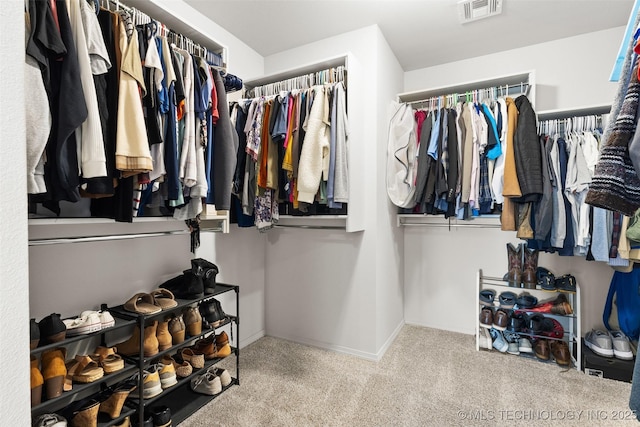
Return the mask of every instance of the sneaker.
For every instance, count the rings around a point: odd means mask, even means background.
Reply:
[[[501,331],[491,328],[490,331],[491,336],[493,339],[493,347],[499,351],[504,353],[505,352],[506,352],[508,348],[508,344],[505,340],[503,336]]]
[[[479,330],[478,340],[479,348],[487,349],[488,350],[492,350],[493,346],[492,343],[492,339],[488,329],[484,327],[480,327]]]
[[[586,346],[598,355],[605,357],[614,357],[614,353],[612,339],[611,335],[607,332],[599,330],[593,329],[585,335],[584,340]]]
[[[610,331],[610,333],[612,340],[614,356],[617,358],[624,360],[633,360],[634,355],[631,349],[630,342],[628,338],[623,332],[618,330],[613,330],[615,331]]]
[[[172,362],[165,364],[160,362],[155,365],[158,372],[161,384],[161,388],[165,389],[177,384],[176,371],[174,366]]]
[[[225,387],[231,384],[232,380],[230,373],[225,369],[219,368],[214,367],[216,366],[212,366],[207,370],[220,378],[221,384],[224,388]]]
[[[214,395],[218,394],[222,392],[222,386],[221,381],[219,377],[209,371],[197,376],[192,379],[190,384],[193,391],[199,393],[207,395]]]
[[[67,427],[67,422],[65,418],[57,414],[53,413],[49,413],[38,416],[34,422],[34,427]]]
[[[493,319],[493,310],[487,307],[483,307],[481,311],[479,320],[480,324],[481,327],[486,328],[490,328],[492,327]]]
[[[518,349],[520,353],[533,353],[531,342],[527,337],[520,336],[520,338],[518,344]]]
[[[143,371],[143,398],[146,399],[152,398],[162,393],[162,388],[159,374],[157,369],[155,365],[151,365],[148,369]],[[137,382],[140,374],[137,374],[132,378]]]
[[[95,311],[86,311],[80,317],[72,319],[67,319],[63,320],[67,331],[66,335],[69,337],[87,334],[99,331],[102,329],[102,323],[99,314]]]
[[[154,427],[170,427],[172,422],[171,417],[171,412],[169,407],[163,405],[163,406],[152,407],[150,410],[151,414],[152,414],[153,424]]]
[[[507,353],[511,354],[518,355],[520,354],[519,347],[519,341],[520,337],[518,334],[505,332],[504,335],[505,340],[507,341],[508,345]]]

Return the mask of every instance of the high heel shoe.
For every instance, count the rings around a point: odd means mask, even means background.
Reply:
[[[43,376],[39,369],[38,365],[38,361],[35,357],[31,356],[30,378],[31,394],[31,406],[34,407],[41,403],[42,395],[42,390],[44,382]]]
[[[135,383],[131,381],[127,381],[114,388],[112,394],[107,399],[100,403],[99,412],[106,413],[113,419],[118,418],[125,402],[130,393],[136,389]]]
[[[51,399],[60,396],[63,391],[71,391],[71,383],[65,384],[65,378],[68,372],[65,365],[66,349],[64,348],[57,348],[55,349],[43,352],[41,358],[43,379],[44,379],[45,392],[47,399]]]
[[[78,410],[79,411],[74,411],[72,416],[70,420],[71,427],[97,427],[97,423],[98,413],[100,405],[99,401],[91,399]]]

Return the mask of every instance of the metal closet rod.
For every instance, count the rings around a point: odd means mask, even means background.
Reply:
[[[130,234],[105,235],[93,236],[72,237],[60,238],[49,238],[29,240],[29,246],[51,245],[58,244],[81,243],[123,240],[130,240],[140,238],[159,237],[171,235],[177,235],[188,234],[191,232],[187,230],[175,230],[177,231],[154,232]],[[209,231],[216,232],[222,231],[221,227],[217,228],[213,227],[211,228],[201,228],[200,231],[205,232]]]
[[[273,227],[278,228],[294,228],[311,229],[334,230],[346,230],[346,226],[339,226],[317,225],[293,225],[277,224]]]
[[[462,227],[475,228],[499,228],[502,226],[499,224],[476,224],[468,223],[470,224],[464,223],[439,224],[431,223],[409,223],[401,222],[401,226],[411,226],[431,228],[431,227],[444,228]]]

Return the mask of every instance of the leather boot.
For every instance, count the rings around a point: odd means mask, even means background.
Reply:
[[[169,326],[168,328],[171,335],[173,344],[175,345],[184,342],[186,329],[182,314],[180,314],[172,318],[169,322]]]
[[[55,349],[43,352],[41,357],[42,369],[42,374],[45,388],[45,392],[47,399],[51,399],[60,396],[64,390],[69,392],[71,389],[71,384],[65,384],[65,378],[67,374],[67,370],[65,365],[66,349],[64,348],[57,348]]]
[[[34,407],[41,403],[42,396],[42,392],[44,381],[43,376],[40,370],[39,371],[38,360],[33,356],[31,356],[30,376],[31,398],[31,406]]]
[[[145,327],[144,331],[143,352],[145,357],[151,357],[158,353],[159,345],[156,335],[158,322],[154,321],[151,325]],[[132,336],[128,340],[116,345],[119,354],[127,356],[135,356],[139,355],[140,347],[140,334],[139,327],[136,325]]]
[[[202,277],[193,273],[191,270],[185,270],[182,275],[177,276],[161,284],[160,287],[170,290],[177,299],[189,299],[202,298],[204,295],[204,287]]]
[[[197,308],[195,307],[188,307],[183,314],[184,318],[184,321],[188,335],[191,336],[196,336],[202,333],[202,318]]]
[[[200,305],[200,311],[203,318],[208,322],[210,326],[214,328],[219,327],[222,322],[226,317],[226,315],[222,309],[221,305],[219,301],[215,299],[211,299],[211,300],[204,302]]]
[[[518,245],[517,250],[511,243],[507,243],[508,263],[508,271],[506,276],[509,286],[516,287],[520,287],[522,276],[522,255],[523,245],[521,244]]]
[[[158,342],[160,351],[166,350],[172,346],[172,337],[169,332],[168,325],[169,321],[165,319],[166,320],[159,321],[156,333],[156,337]]]
[[[536,272],[538,265],[538,250],[530,249],[524,247],[524,267],[522,271],[522,280],[524,288],[532,289],[536,288],[537,281]]]
[[[205,294],[210,294],[215,291],[216,277],[219,271],[218,267],[214,264],[204,259],[201,258],[191,259],[192,273],[202,278],[203,281],[204,291]]]

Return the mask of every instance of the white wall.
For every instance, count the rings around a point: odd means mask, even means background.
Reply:
[[[531,70],[536,72],[536,110],[567,109],[598,105],[610,105],[617,85],[608,81],[625,27],[607,30],[437,66],[405,73],[405,91],[413,91],[479,80]],[[487,275],[501,277],[507,269],[505,242],[517,242],[514,232],[504,232],[497,229],[460,229],[405,227],[405,321],[410,323],[469,333],[474,333],[475,317],[475,280],[477,269],[482,268]],[[582,287],[582,313],[583,331],[602,325],[602,310],[612,273],[611,269],[602,263],[588,262],[581,258],[568,258],[542,253],[540,263],[556,274],[570,273],[575,275]]]
[[[0,402],[0,416],[4,425],[29,426],[30,415],[28,321],[28,298],[27,232],[26,165],[25,120],[21,100],[24,96],[24,44],[22,35],[24,31],[24,3],[20,1],[4,2],[0,8],[0,51],[4,59],[0,63],[0,96],[3,100],[0,104],[0,115],[6,124],[0,127],[0,140],[2,144],[0,155],[0,189],[4,202],[0,204],[0,290],[0,320],[5,327],[0,328],[0,363],[3,379],[3,390]]]
[[[414,91],[488,79],[532,70],[536,70],[536,110],[541,111],[562,108],[578,108],[586,106],[607,105],[612,102],[616,84],[608,81],[624,32],[625,26],[610,29],[516,49],[412,71],[405,73],[404,84],[404,91]]]
[[[393,239],[390,232],[380,230],[378,211],[388,209],[383,186],[378,186],[378,168],[381,163],[380,111],[385,111],[384,106],[393,99],[401,78],[401,71],[395,59],[389,64],[378,59],[379,54],[392,59],[388,47],[380,47],[382,36],[377,26],[371,26],[266,57],[265,62],[265,73],[269,75],[350,53],[348,85],[349,119],[349,151],[356,156],[355,161],[364,162],[363,174],[355,178],[364,180],[362,199],[366,212],[365,231],[361,233],[346,233],[342,231],[279,229],[269,231],[266,256],[266,316],[267,334],[375,359],[379,358],[384,350],[383,346],[402,321],[399,264],[393,265],[397,245],[389,244]],[[381,76],[398,79],[384,92],[379,92]],[[387,297],[386,304],[378,305],[378,299]],[[383,278],[376,276],[384,270]]]

